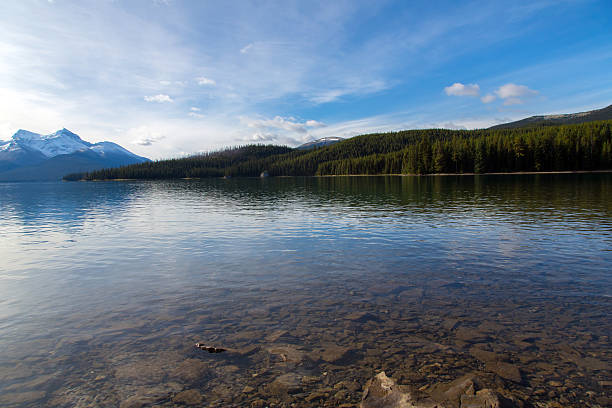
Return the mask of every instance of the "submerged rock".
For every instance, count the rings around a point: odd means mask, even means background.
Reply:
[[[480,381],[475,376],[467,375],[449,383],[440,383],[430,387],[420,387],[424,389],[429,389],[428,393],[421,393],[412,390],[408,387],[396,384],[394,380],[386,376],[385,372],[380,372],[366,384],[360,408],[513,408],[514,404],[500,397],[495,391],[488,389],[477,390],[480,386]]]
[[[1,405],[8,404],[6,405],[19,404],[32,404],[36,401],[41,399],[45,397],[46,393],[43,391],[28,391],[30,392],[14,393],[5,393],[0,396],[0,401]]]
[[[330,363],[337,363],[346,359],[354,350],[353,348],[334,345],[328,345],[321,351],[320,356],[323,361]]]
[[[281,345],[273,347],[267,349],[268,353],[278,356],[281,360],[278,362],[289,363],[298,363],[302,362],[305,356],[305,353],[294,346],[290,345]]]
[[[186,390],[179,393],[174,396],[173,402],[193,406],[202,404],[203,399],[202,395],[197,390],[191,389],[190,390]]]
[[[193,382],[206,378],[209,374],[210,369],[208,365],[204,362],[197,359],[186,359],[179,363],[174,370],[170,371],[169,376],[172,378],[177,378],[182,381]]]
[[[434,402],[429,400],[419,401],[407,390],[403,387],[396,384],[394,380],[386,376],[384,371],[378,374],[366,384],[360,408],[436,408],[439,406]]]
[[[518,367],[512,364],[499,361],[492,362],[487,362],[486,365],[487,370],[493,372],[502,378],[518,383],[522,381],[521,373]]]
[[[359,323],[365,323],[369,321],[379,321],[379,319],[373,314],[369,312],[354,312],[345,316],[345,319],[351,321]]]
[[[301,383],[301,376],[294,373],[287,373],[277,377],[268,387],[268,390],[271,394],[276,395],[287,393],[288,394],[292,394],[300,392],[302,390]]]
[[[471,396],[475,395],[476,390],[480,388],[480,382],[474,375],[466,375],[455,380],[449,383],[439,383],[430,388],[429,392],[436,401],[445,403],[445,406],[456,406],[460,403],[462,396],[466,395]]]
[[[460,408],[501,408],[500,400],[496,393],[488,389],[484,389],[479,391],[474,395],[462,395]]]

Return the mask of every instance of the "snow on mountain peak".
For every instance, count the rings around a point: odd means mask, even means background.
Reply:
[[[43,136],[42,137],[47,139],[59,137],[64,137],[72,139],[86,143],[76,134],[72,132],[65,128],[62,129],[57,131],[51,134]]]
[[[10,141],[4,142],[0,141],[0,150],[17,150],[21,149],[38,151],[48,158],[54,157],[59,155],[70,154],[80,151],[91,150],[98,154],[103,156],[107,153],[117,153],[135,157],[139,157],[116,144],[111,142],[102,142],[93,144],[83,140],[76,134],[64,128],[48,135],[43,135],[25,130],[21,129],[16,132]]]
[[[75,134],[65,129],[60,130],[54,133],[47,135],[42,135],[20,129],[13,137],[13,142],[18,147],[33,150],[37,150],[47,157],[53,157],[58,155],[74,153],[74,152],[88,149],[90,144],[82,140]]]
[[[9,141],[0,141],[0,181],[58,180],[67,174],[121,166],[149,161],[147,158],[138,156],[116,144],[111,142],[90,143],[82,139],[76,134],[64,128],[53,133],[43,135],[23,130],[17,131]]]
[[[42,135],[22,129],[20,129],[13,135],[12,139],[15,140],[22,140],[27,141],[40,139]]]
[[[11,141],[0,141],[0,151],[4,151],[9,149]]]
[[[122,154],[134,157],[138,157],[138,156],[119,145],[115,143],[111,142],[100,142],[95,144],[91,145],[90,149],[93,150],[102,155],[104,155],[107,153],[115,153]]]

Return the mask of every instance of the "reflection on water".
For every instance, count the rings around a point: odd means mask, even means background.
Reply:
[[[612,174],[454,177],[361,177],[244,179],[160,182],[0,184],[0,406],[172,406],[178,403],[212,406],[257,406],[264,402],[281,406],[332,406],[358,404],[364,382],[381,369],[401,383],[419,387],[476,372],[484,383],[528,406],[554,402],[567,406],[607,406],[610,402],[612,271]],[[198,340],[230,349],[229,353],[208,355],[192,347]]]

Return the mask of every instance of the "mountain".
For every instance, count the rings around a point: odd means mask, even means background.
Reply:
[[[345,139],[338,137],[324,137],[301,145],[296,148],[297,149],[302,150],[306,150],[331,145],[341,141]]]
[[[612,119],[612,105],[611,105],[601,109],[583,112],[566,114],[549,115],[533,116],[517,121],[493,126],[489,129],[496,129],[515,128],[529,126],[552,125],[577,124],[588,122]]]
[[[62,129],[52,134],[42,135],[24,130],[18,130],[9,141],[0,141],[0,181],[20,181],[59,180],[68,173],[85,172],[100,169],[145,162],[150,160],[135,154],[112,142],[91,143],[83,140],[77,135],[66,129]]]

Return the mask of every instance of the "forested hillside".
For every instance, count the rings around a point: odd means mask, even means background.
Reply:
[[[471,173],[539,171],[594,170],[612,170],[612,120],[571,125],[463,131],[436,129],[406,131],[358,136],[329,146],[307,151],[272,145],[251,145],[193,157],[145,163],[113,169],[102,170],[80,175],[70,175],[65,179],[155,179],[232,176],[257,176],[263,171],[268,171],[271,176],[312,176],[317,175]]]
[[[491,127],[490,129],[514,128],[529,126],[545,126],[558,125],[577,124],[596,121],[612,120],[612,105],[605,107],[605,108],[583,112],[564,114],[542,115],[534,116],[513,122],[496,125]]]

